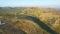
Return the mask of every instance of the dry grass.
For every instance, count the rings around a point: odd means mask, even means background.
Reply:
[[[58,14],[59,12],[56,11],[56,10],[53,10],[53,9],[44,9],[43,8],[41,9],[41,8],[27,8],[27,9],[22,9],[22,10],[15,11],[15,12],[13,11],[13,12],[7,12],[6,15],[8,14],[8,15],[14,15],[17,14],[17,15],[26,14],[26,15],[34,16],[40,19],[43,22],[52,28],[53,29],[60,33],[60,27],[59,26],[60,26],[60,14]],[[9,20],[10,20],[9,23],[13,24],[16,23],[16,25],[13,25],[18,28],[21,29],[26,32],[27,34],[49,34],[46,31],[42,29],[38,25],[33,22],[34,21],[26,20],[26,19],[18,19],[13,17],[12,19],[11,16],[10,16],[10,18],[7,18]],[[3,15],[4,18],[5,14]],[[0,20],[3,19],[2,17]],[[11,19],[10,18],[11,18]],[[17,22],[18,21],[18,22]]]

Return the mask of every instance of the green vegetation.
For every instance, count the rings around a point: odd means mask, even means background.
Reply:
[[[32,33],[37,34],[37,33],[40,34],[38,33],[45,34],[49,34],[47,32],[42,29],[36,24],[33,23],[32,22],[32,21],[30,21],[25,19],[21,19],[15,18],[19,15],[25,15],[34,16],[38,18],[43,22],[56,31],[60,33],[60,11],[55,9],[45,8],[41,8],[34,7],[30,8],[26,8],[18,10],[9,10],[11,11],[7,10],[0,12],[0,20],[6,21],[7,22],[12,25],[21,29],[29,34],[34,34]],[[31,22],[32,23],[30,23],[27,22]],[[27,28],[29,29],[26,29]],[[40,30],[40,31],[39,32],[39,30]]]

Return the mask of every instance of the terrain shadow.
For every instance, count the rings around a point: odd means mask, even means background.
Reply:
[[[39,19],[35,17],[26,15],[20,15],[19,18],[21,18],[33,21],[37,24],[43,29],[50,33],[51,34],[59,34],[57,32],[52,29],[47,25],[44,23]]]

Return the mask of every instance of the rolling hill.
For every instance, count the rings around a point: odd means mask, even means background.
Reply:
[[[0,20],[7,21],[8,21],[8,23],[13,25],[15,23],[18,23],[15,25],[14,26],[19,29],[21,29],[27,33],[30,34],[41,34],[39,33],[44,34],[50,34],[44,30],[40,27],[38,27],[40,26],[31,21],[24,19],[17,19],[17,16],[20,15],[26,15],[33,16],[38,18],[43,22],[54,30],[58,32],[59,34],[60,32],[60,11],[55,9],[49,8],[44,8],[32,7],[27,7],[29,8],[24,8],[20,9],[22,8],[19,9],[15,8],[11,8],[8,10],[9,9],[5,10],[5,9],[0,12]],[[16,9],[16,10],[15,11],[15,9]],[[18,21],[19,22],[17,22],[17,21]],[[29,24],[29,22],[30,22],[30,23]],[[18,27],[19,27],[20,28],[18,28]]]

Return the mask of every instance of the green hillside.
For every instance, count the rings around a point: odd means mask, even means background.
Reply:
[[[59,28],[60,24],[60,11],[55,9],[49,8],[42,8],[32,7],[30,8],[26,8],[18,10],[9,10],[11,11],[8,10],[0,12],[0,20],[5,21],[3,22],[7,21],[7,22],[15,27],[24,31],[28,34],[40,34],[38,33],[44,34],[48,34],[48,32],[47,32],[41,28],[38,26],[40,25],[38,25],[33,22],[29,20],[24,19],[20,19],[16,18],[17,16],[22,15],[26,15],[33,16],[38,18],[43,22],[54,30],[58,32],[59,34],[60,32],[60,26]],[[18,23],[15,25],[13,24]],[[38,31],[38,32],[37,33],[37,31]]]

